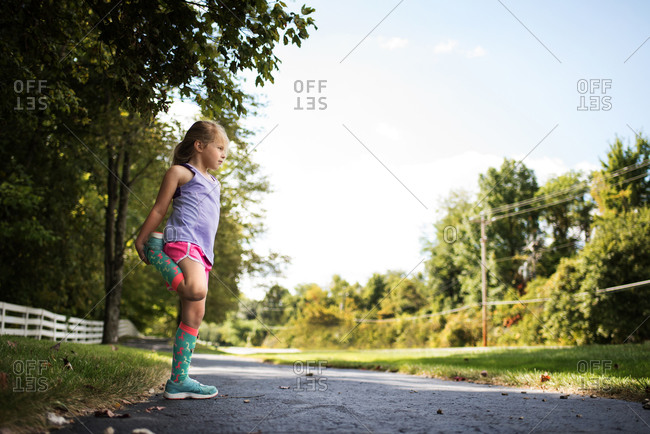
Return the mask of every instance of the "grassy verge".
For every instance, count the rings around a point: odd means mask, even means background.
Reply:
[[[596,345],[576,347],[533,347],[428,349],[309,351],[290,354],[260,354],[251,356],[268,362],[290,364],[296,361],[326,361],[327,367],[370,369],[428,376],[436,378],[521,387],[541,388],[566,393],[606,396],[630,400],[642,400],[650,395],[650,341],[643,344],[609,345]],[[546,372],[549,378],[542,382],[542,377]]]
[[[47,427],[47,413],[52,412],[69,420],[93,410],[106,409],[116,410],[123,405],[141,400],[149,396],[149,391],[152,387],[157,391],[169,373],[170,357],[148,351],[120,346],[61,343],[59,350],[50,349],[55,342],[8,336],[0,336],[0,427],[7,428],[20,432],[42,430]]]
[[[212,345],[208,345],[202,344],[197,343],[194,350],[195,353],[206,354],[229,354],[218,349],[218,348]]]

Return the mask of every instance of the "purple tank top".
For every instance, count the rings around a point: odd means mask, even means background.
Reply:
[[[214,264],[214,242],[219,222],[220,208],[220,196],[221,184],[211,175],[212,181],[207,179],[199,170],[189,164],[182,165],[193,172],[194,176],[191,180],[177,189],[174,195],[172,204],[173,210],[167,222],[164,232],[164,242],[189,242],[197,245],[201,248],[211,264]]]

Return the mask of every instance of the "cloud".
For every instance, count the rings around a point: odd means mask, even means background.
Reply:
[[[466,57],[471,58],[478,57],[482,57],[486,55],[486,51],[479,45],[474,48],[474,49],[467,51],[466,52]]]
[[[458,41],[449,39],[445,42],[438,43],[434,48],[434,53],[436,54],[451,53],[455,48],[458,44]]]
[[[402,48],[406,47],[408,43],[408,39],[401,38],[397,37],[387,38],[379,37],[379,45],[383,48],[389,50],[393,50]]]
[[[459,43],[457,40],[449,39],[447,41],[436,44],[433,49],[434,54],[441,54],[460,53],[465,55],[465,57],[469,58],[484,57],[487,53],[485,49],[479,45],[470,50],[459,49]]]

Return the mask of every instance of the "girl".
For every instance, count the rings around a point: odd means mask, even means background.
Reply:
[[[143,261],[154,266],[162,273],[168,287],[179,294],[181,302],[181,322],[177,330],[174,344],[171,377],[166,383],[164,397],[168,399],[181,399],[190,398],[203,399],[215,397],[219,391],[213,386],[204,385],[188,377],[188,371],[199,328],[204,315],[208,278],[214,259],[213,247],[219,220],[220,202],[220,183],[207,171],[219,169],[226,157],[229,141],[224,129],[219,124],[209,121],[198,121],[192,125],[181,142],[174,149],[173,164],[164,177],[155,203],[144,223],[135,243],[136,250]],[[153,232],[161,223],[173,198],[173,210],[163,233]]]

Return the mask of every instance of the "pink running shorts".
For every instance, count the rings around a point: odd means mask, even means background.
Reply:
[[[187,242],[172,242],[164,244],[163,252],[169,256],[172,260],[178,264],[183,259],[188,258],[200,263],[205,267],[206,277],[206,285],[209,278],[209,272],[212,268],[212,266],[200,247],[195,244]],[[174,290],[167,284],[167,288],[172,291]]]

